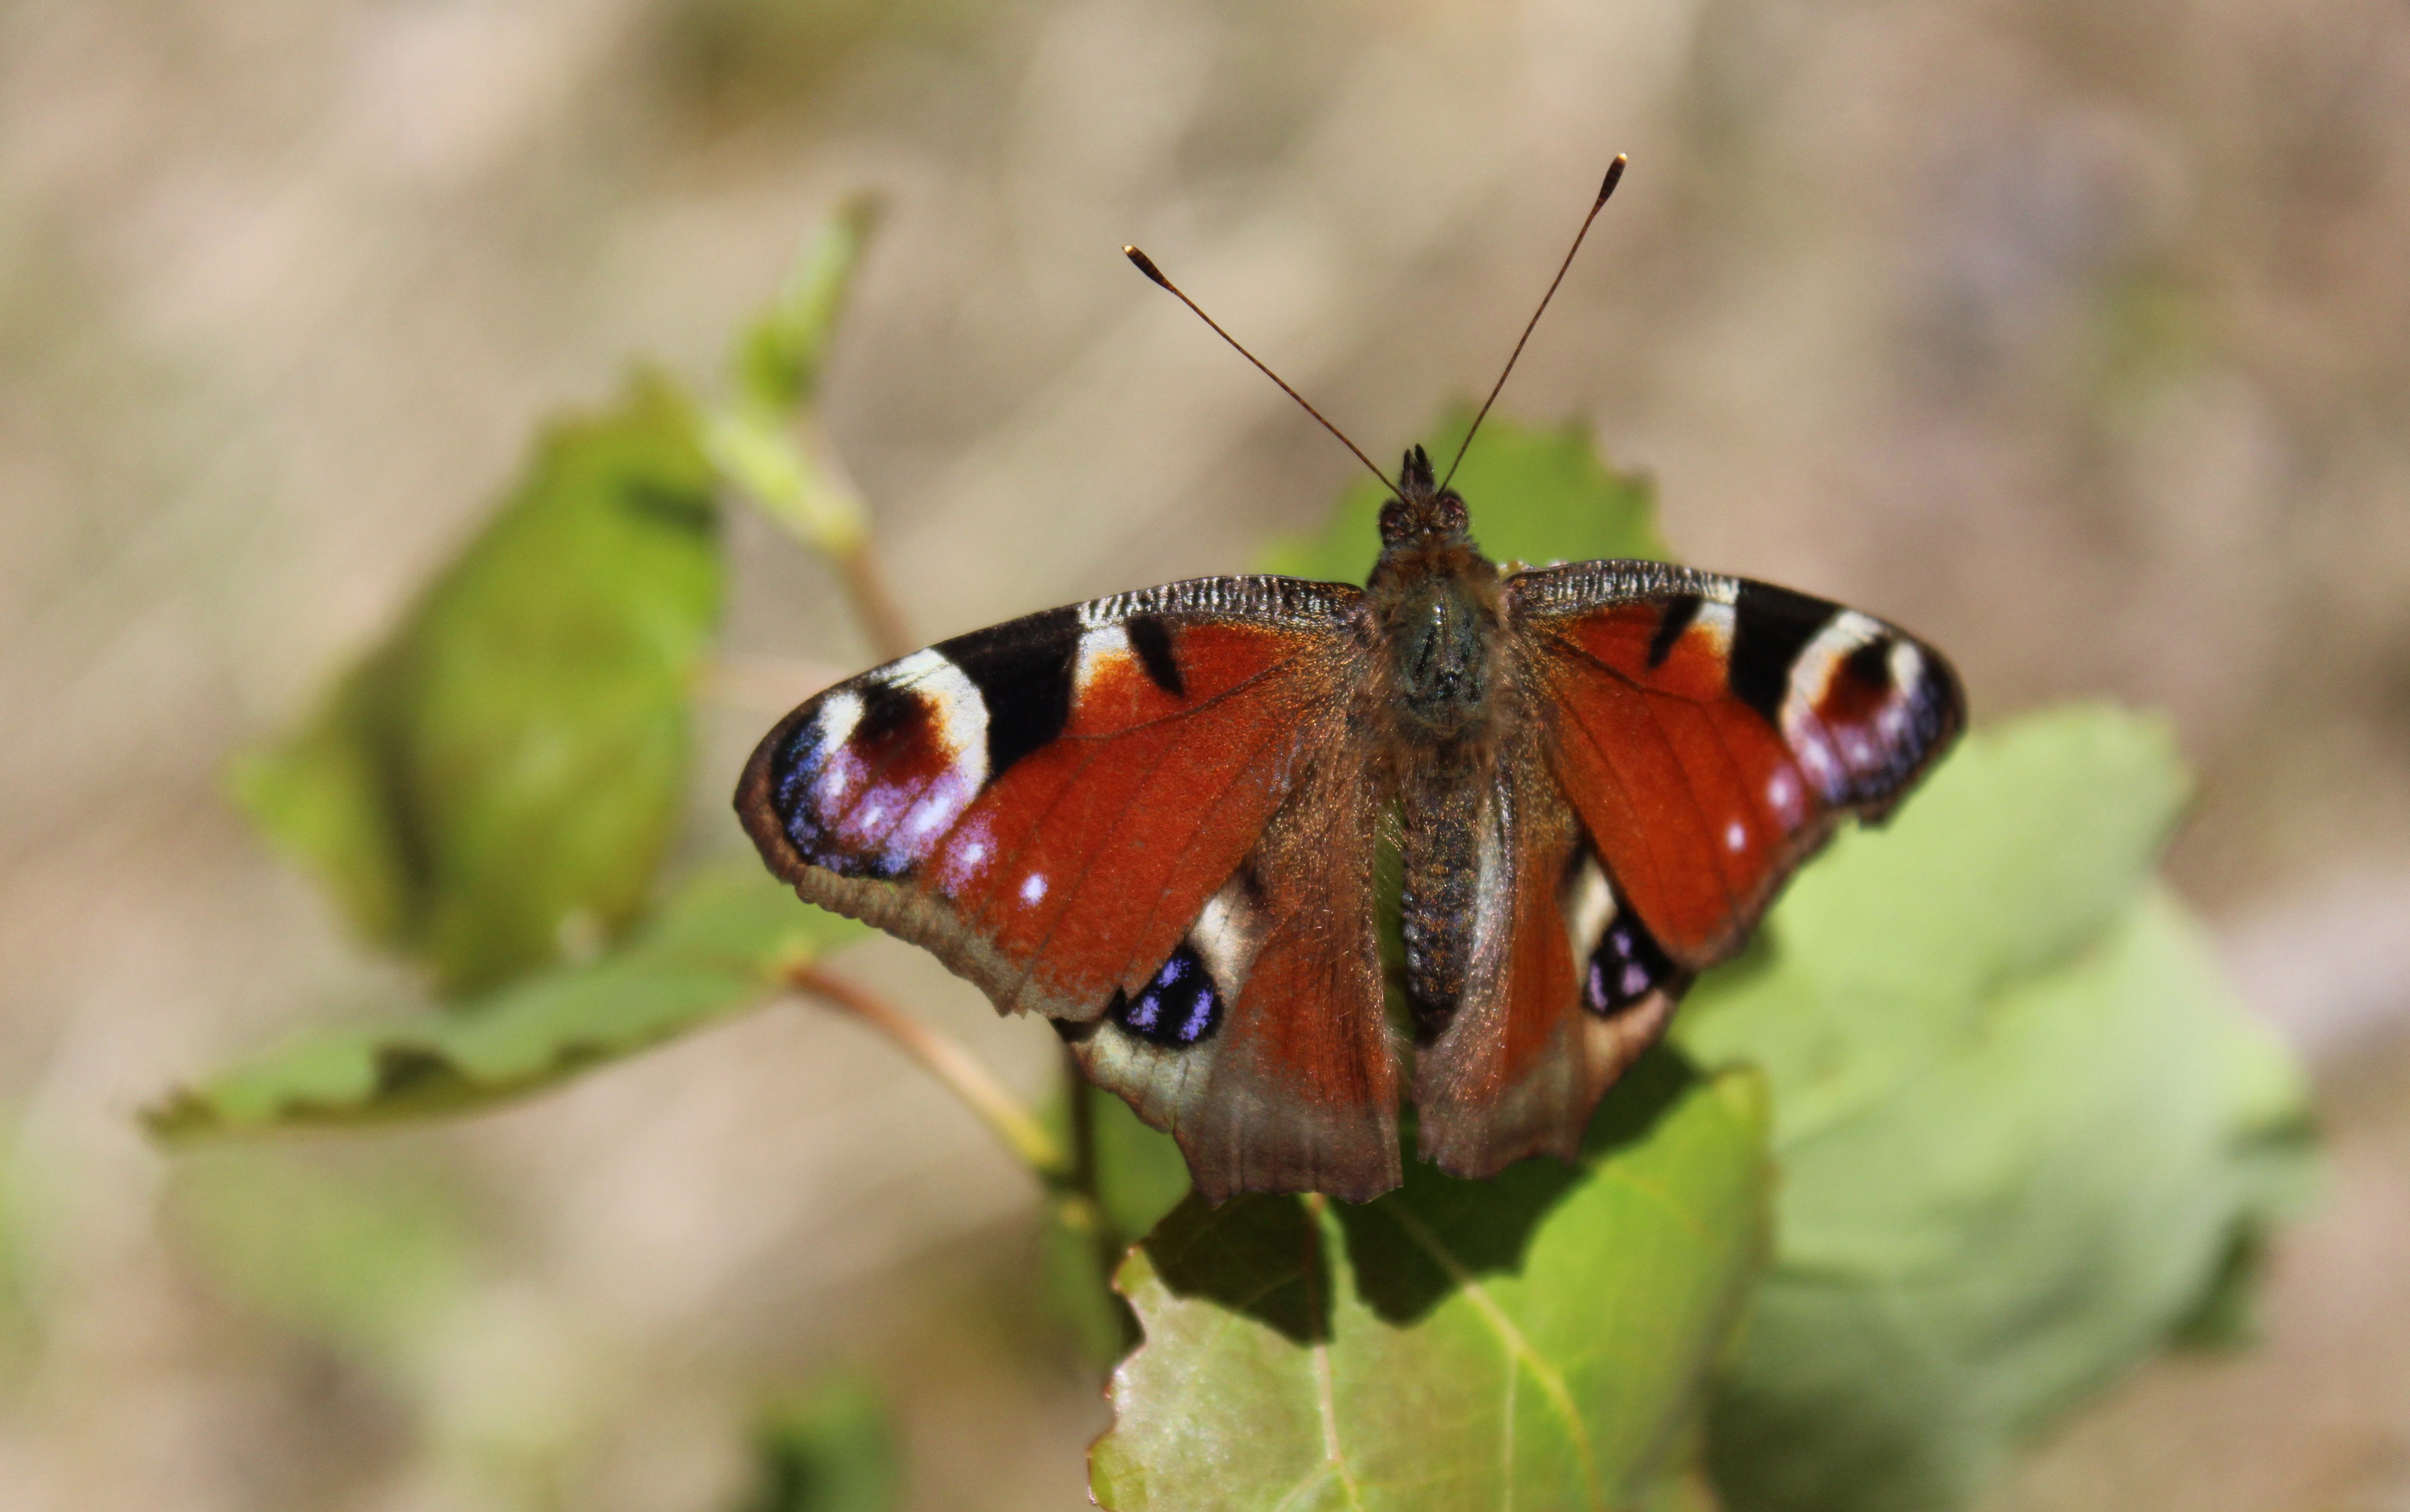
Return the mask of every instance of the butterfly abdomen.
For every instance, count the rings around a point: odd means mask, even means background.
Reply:
[[[1418,1037],[1429,1041],[1446,1027],[1462,996],[1472,967],[1474,926],[1481,900],[1482,870],[1478,852],[1483,815],[1478,778],[1469,770],[1445,774],[1425,763],[1401,795],[1403,874],[1401,900],[1401,927],[1407,995],[1415,1012]]]

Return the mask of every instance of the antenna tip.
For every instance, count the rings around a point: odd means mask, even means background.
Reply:
[[[1628,165],[1628,154],[1619,153],[1614,159],[1606,172],[1594,205],[1604,205],[1614,192]]]
[[[1169,281],[1146,254],[1134,245],[1125,245],[1123,250],[1125,255],[1137,269],[1156,284],[1167,289],[1171,287]]]

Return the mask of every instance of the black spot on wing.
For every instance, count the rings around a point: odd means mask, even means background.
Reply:
[[[1634,914],[1624,909],[1609,923],[1590,959],[1583,987],[1583,1004],[1592,1011],[1611,1018],[1660,989],[1679,987],[1682,974]]]
[[[1703,601],[1697,594],[1683,593],[1674,596],[1666,601],[1647,653],[1647,666],[1653,671],[1662,664],[1694,619]]]
[[[1851,652],[1843,662],[1843,673],[1871,692],[1880,692],[1889,690],[1891,679],[1890,658],[1894,642],[1889,635],[1881,635],[1869,640]]]
[[[1068,720],[1080,625],[1076,609],[1066,606],[951,639],[935,647],[965,674],[983,697],[987,718],[989,782],[996,780],[1017,761],[1058,737]]]
[[[1160,690],[1176,697],[1184,696],[1184,680],[1174,655],[1169,627],[1159,617],[1141,615],[1127,619],[1124,628],[1129,642],[1151,678]]]
[[[1218,1028],[1223,1008],[1223,994],[1199,956],[1184,940],[1134,999],[1117,990],[1106,1014],[1121,1029],[1159,1047],[1176,1049],[1191,1047],[1208,1038]]]
[[[1838,610],[1832,603],[1764,584],[1744,581],[1738,585],[1728,680],[1733,693],[1772,723],[1779,725],[1779,713],[1788,691],[1790,675],[1802,650]]]

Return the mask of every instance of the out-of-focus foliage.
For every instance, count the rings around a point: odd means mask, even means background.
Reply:
[[[2187,787],[2164,725],[2106,708],[2074,708],[1973,735],[1884,832],[1848,836],[1793,886],[1750,959],[1703,982],[1679,1020],[1679,1040],[1706,1063],[1753,1063],[1772,1078],[1780,1185],[1778,1258],[1712,1418],[1711,1461],[1735,1512],[1836,1509],[1896,1512],[1963,1505],[2023,1437],[2208,1312],[2232,1311],[2248,1278],[2230,1258],[2248,1255],[2304,1173],[2305,1094],[2294,1064],[2235,1000],[2200,930],[2149,876]]]
[[[801,902],[783,885],[748,862],[691,879],[632,941],[590,964],[541,972],[472,1002],[468,1012],[326,1032],[180,1091],[146,1115],[154,1134],[174,1139],[312,1126],[347,1125],[473,1111],[506,1101],[760,1002],[775,992],[785,975],[863,933],[864,926]]]
[[[1532,563],[1617,558],[1670,560],[1654,520],[1654,487],[1645,475],[1616,471],[1603,462],[1583,427],[1571,424],[1548,429],[1522,427],[1492,414],[1463,460],[1450,487],[1467,501],[1474,538],[1486,554],[1499,561]],[[1380,552],[1378,513],[1389,492],[1367,478],[1350,485],[1327,527],[1315,534],[1275,541],[1259,556],[1260,570],[1321,580],[1361,583]],[[1459,409],[1443,417],[1425,444],[1436,471],[1445,474],[1474,417],[1471,409]]]
[[[735,363],[740,400],[772,414],[789,414],[814,396],[835,326],[844,308],[862,251],[877,222],[877,204],[866,196],[857,196],[817,226],[808,237],[776,295],[740,339]]]
[[[809,414],[828,344],[866,240],[877,223],[877,207],[867,196],[856,196],[808,236],[777,297],[741,336],[733,356],[734,394],[706,423],[704,443],[714,464],[756,506],[807,545],[842,558],[860,553],[867,544],[868,521],[860,497],[835,470],[824,449],[804,444],[814,429]]]
[[[1193,1198],[1167,1218],[1125,1266],[1120,1281],[1147,1335],[1113,1377],[1115,1426],[1092,1453],[1092,1491],[1107,1508],[1359,1507],[1388,1512],[1497,1505],[1627,1507],[1672,1496],[1705,1381],[1762,1260],[1768,1185],[1763,1087],[1749,1073],[1703,1080],[1669,1053],[1637,1067],[1594,1123],[1579,1167],[1531,1160],[1488,1182],[1463,1182],[1416,1163],[1401,1189],[1362,1206],[1254,1195],[1210,1209]]]
[[[1094,1226],[1103,1224],[1109,1241],[1124,1246],[1151,1230],[1188,1195],[1191,1184],[1184,1158],[1170,1137],[1145,1126],[1121,1098],[1093,1088],[1077,1088],[1069,1096],[1085,1098],[1091,1119],[1096,1213],[1067,1212],[1059,1205],[1050,1208],[1043,1234],[1044,1266],[1050,1303],[1099,1369],[1110,1367],[1134,1342],[1127,1305],[1109,1289],[1110,1264],[1100,1267],[1100,1242]]]
[[[662,379],[642,377],[614,412],[557,427],[539,443],[526,476],[498,515],[432,585],[386,640],[346,675],[299,730],[239,763],[234,782],[243,806],[274,842],[315,871],[362,936],[423,964],[443,994],[473,994],[559,959],[565,947],[614,938],[641,913],[687,793],[690,687],[719,615],[722,583],[714,477],[698,443],[690,406]]]
[[[724,436],[742,433],[756,463],[800,477],[807,467],[788,429],[808,399],[872,216],[856,199],[809,237],[780,293],[738,344],[736,399],[708,418],[665,378],[644,377],[611,414],[551,430],[518,489],[381,647],[339,678],[321,711],[293,735],[240,762],[234,779],[247,809],[270,837],[313,868],[364,935],[422,962],[459,1013],[327,1032],[179,1091],[145,1115],[165,1139],[471,1112],[513,1098],[762,1000],[789,972],[861,932],[849,922],[802,904],[750,860],[689,880],[656,914],[659,871],[689,791],[690,704],[716,630],[722,581],[717,497],[727,484],[789,524],[819,519],[826,545],[846,533],[824,493],[766,497],[760,477],[727,472]]]
[[[392,1372],[423,1341],[435,1316],[457,1300],[468,1279],[472,1248],[461,1196],[423,1170],[380,1162],[366,1181],[275,1149],[211,1151],[178,1167],[169,1192],[169,1214],[223,1295],[283,1329],[380,1371]]]
[[[889,1512],[900,1504],[903,1477],[893,1422],[883,1397],[866,1382],[840,1378],[809,1392],[775,1402],[764,1409],[754,1430],[755,1484],[733,1512]]]

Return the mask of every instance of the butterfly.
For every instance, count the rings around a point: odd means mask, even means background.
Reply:
[[[1089,1077],[1178,1141],[1201,1197],[1307,1190],[1363,1201],[1401,1184],[1401,1101],[1413,1100],[1419,1154],[1455,1175],[1479,1178],[1536,1153],[1573,1159],[1601,1094],[1657,1039],[1697,974],[1736,953],[1782,884],[1848,816],[1881,821],[1963,726],[1961,684],[1940,653],[1880,619],[1788,589],[1648,560],[1600,560],[1506,571],[1479,553],[1462,500],[1413,448],[1379,516],[1382,548],[1364,587],[1265,575],[1204,577],[1054,608],[948,640],[835,685],[797,707],[762,738],[741,778],[735,807],[765,862],[803,897],[923,946],[1007,1010],[1047,1017]],[[1401,865],[1401,1023],[1386,1012],[1375,881],[1385,838]]]

